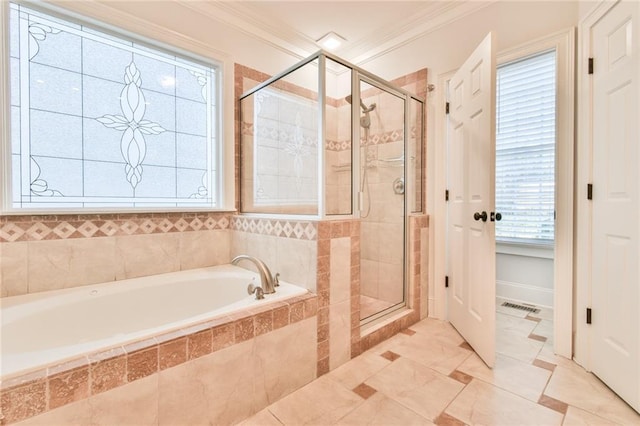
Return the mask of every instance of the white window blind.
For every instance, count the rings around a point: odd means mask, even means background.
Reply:
[[[502,213],[502,220],[496,223],[496,238],[501,241],[544,244],[552,244],[554,237],[554,184],[556,125],[556,52],[554,50],[498,67],[497,76],[496,176],[496,211]]]

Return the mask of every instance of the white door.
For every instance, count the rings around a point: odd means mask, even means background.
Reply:
[[[640,2],[620,2],[611,8],[591,29],[592,51],[595,69],[592,77],[593,99],[593,166],[592,265],[592,331],[591,362],[592,371],[634,408],[640,411],[640,295],[639,208],[640,126]]]
[[[491,218],[495,203],[495,83],[496,79],[495,38],[489,34],[451,79],[449,85],[449,103],[448,136],[449,140],[448,181],[449,192],[448,217],[448,316],[451,323],[475,350],[488,366],[492,367],[495,360],[495,228]]]

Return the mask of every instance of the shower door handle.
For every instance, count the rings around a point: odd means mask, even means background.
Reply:
[[[474,220],[478,221],[481,220],[486,223],[488,216],[486,211],[482,211],[482,213],[475,212],[473,216]]]

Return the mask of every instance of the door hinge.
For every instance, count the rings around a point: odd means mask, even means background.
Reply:
[[[449,277],[447,276],[445,276],[445,288],[448,288],[449,286]]]
[[[590,308],[586,308],[586,322],[587,324],[591,324],[592,322],[592,309]]]
[[[587,186],[587,198],[588,200],[592,200],[593,198],[593,184],[589,183]]]
[[[446,102],[445,111],[446,114],[449,114],[450,112],[450,103],[448,102]]]
[[[447,190],[449,189],[445,190],[445,201],[449,201],[449,190]]]
[[[588,74],[590,75],[594,73],[594,58],[588,58]]]

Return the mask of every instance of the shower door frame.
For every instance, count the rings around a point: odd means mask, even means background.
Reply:
[[[317,59],[318,63],[318,85],[319,123],[318,134],[319,138],[318,149],[318,207],[317,214],[268,214],[269,218],[275,216],[289,219],[310,220],[320,220],[361,219],[359,207],[360,171],[360,149],[354,151],[354,145],[360,141],[359,110],[358,106],[352,108],[352,214],[336,214],[328,215],[325,208],[326,184],[325,174],[326,110],[326,58],[351,69],[351,94],[354,100],[360,100],[360,80],[403,99],[404,103],[404,128],[403,143],[405,159],[403,172],[405,185],[403,221],[403,301],[369,317],[359,324],[369,324],[403,308],[418,309],[419,307],[409,306],[411,301],[410,284],[412,274],[410,274],[410,252],[409,218],[412,213],[425,214],[424,210],[426,185],[421,183],[422,199],[418,211],[412,211],[407,195],[415,192],[415,183],[409,174],[411,158],[409,154],[410,112],[410,99],[420,102],[421,123],[420,136],[421,169],[426,163],[425,136],[426,100],[383,79],[345,60],[323,50],[320,50],[240,95],[238,102]],[[265,213],[247,213],[259,217]],[[427,176],[421,171],[421,180]],[[240,192],[242,187],[240,182]]]
[[[411,166],[409,152],[409,135],[410,131],[409,112],[410,99],[416,97],[398,89],[389,83],[365,74],[361,74],[358,69],[352,69],[352,94],[354,98],[352,109],[352,156],[353,185],[357,190],[357,196],[353,197],[353,215],[362,221],[361,213],[362,201],[365,195],[360,193],[361,183],[361,169],[362,165],[360,143],[361,137],[360,114],[359,101],[361,97],[360,88],[362,82],[397,97],[403,101],[403,154],[405,159],[402,172],[404,181],[403,206],[403,237],[402,272],[403,298],[401,302],[395,304],[365,318],[360,318],[360,326],[366,325],[374,322],[408,306],[410,298],[409,286],[410,276],[409,272],[410,264],[409,255],[410,251],[409,244],[410,239],[408,222],[411,211],[407,194],[412,194],[415,189],[414,182],[410,182],[408,170]],[[366,166],[366,159],[363,164]]]

